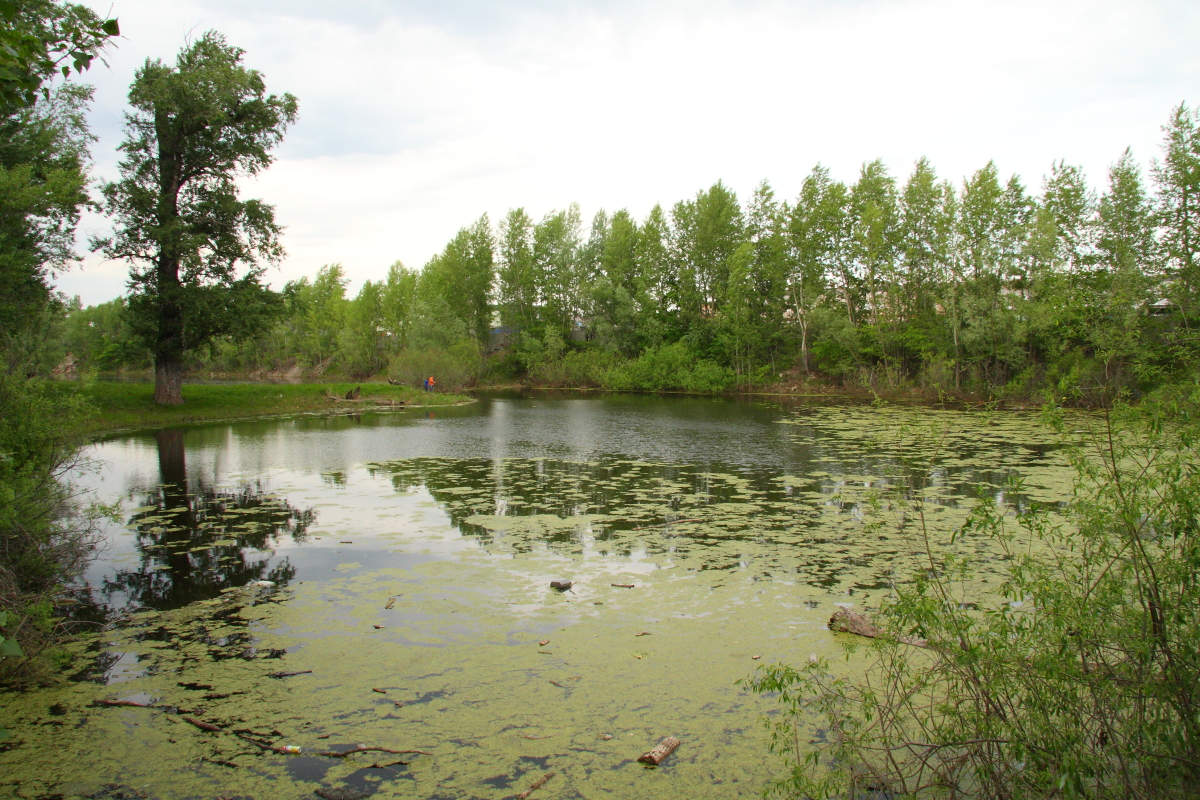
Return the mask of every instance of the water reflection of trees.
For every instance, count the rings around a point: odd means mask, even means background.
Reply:
[[[685,519],[699,506],[746,502],[749,495],[782,499],[787,495],[773,471],[756,471],[716,464],[665,464],[613,459],[585,462],[533,459],[507,459],[500,461],[476,459],[411,459],[378,466],[400,492],[419,487],[428,491],[462,532],[486,543],[496,538],[494,532],[466,521],[473,515],[529,516],[550,514],[564,519],[587,514],[605,514],[604,524],[591,527],[587,535],[596,544],[622,539],[621,534]],[[579,545],[580,531],[555,527],[540,538],[548,544]],[[517,550],[528,549],[528,542],[513,544]]]
[[[261,481],[248,482],[234,489],[217,489],[204,484],[198,476],[188,476],[182,430],[162,430],[155,434],[159,463],[160,485],[141,496],[141,507],[128,521],[136,533],[137,565],[119,569],[84,600],[80,615],[101,618],[126,608],[168,609],[215,597],[225,589],[260,579],[286,585],[297,572],[287,558],[272,564],[274,545],[284,536],[301,543],[315,519],[314,510],[295,508],[285,501],[267,494]]]
[[[587,462],[546,459],[475,459],[417,458],[374,465],[374,471],[387,476],[398,491],[418,489],[428,492],[463,535],[471,536],[486,547],[497,545],[517,553],[543,546],[575,555],[590,547],[605,555],[630,556],[635,551],[672,554],[698,570],[742,569],[753,563],[756,575],[796,575],[807,584],[829,590],[835,587],[876,590],[890,586],[900,543],[885,526],[866,525],[875,498],[888,491],[909,492],[926,478],[942,490],[925,497],[927,503],[958,508],[982,487],[989,498],[1008,470],[933,468],[886,454],[873,458],[858,455],[835,466],[824,458],[821,471],[798,464],[795,475],[784,478],[777,468],[719,464],[667,464],[606,457]],[[546,517],[523,524],[472,524],[475,517]],[[1017,497],[1004,497],[1005,503],[1019,502]]]

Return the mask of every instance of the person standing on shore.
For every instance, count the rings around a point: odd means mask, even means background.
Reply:
[[[433,392],[435,385],[435,380],[433,376],[429,376],[427,383],[427,391]]]

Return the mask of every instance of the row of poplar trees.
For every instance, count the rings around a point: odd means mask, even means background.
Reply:
[[[777,379],[783,370],[894,383],[919,380],[945,387],[1035,389],[1048,381],[1078,389],[1100,384],[1135,386],[1184,368],[1200,318],[1200,200],[1200,117],[1181,104],[1166,124],[1163,152],[1146,177],[1128,149],[1110,167],[1102,192],[1090,188],[1080,168],[1056,162],[1036,193],[989,163],[957,185],[941,178],[925,158],[901,181],[878,159],[864,164],[853,183],[839,182],[821,165],[810,171],[795,200],[781,199],[764,180],[744,204],[721,182],[670,208],[656,206],[640,221],[625,210],[596,213],[586,234],[577,205],[536,220],[522,207],[512,210],[493,228],[486,216],[462,230],[418,273],[395,265],[386,281],[363,287],[378,297],[379,323],[399,344],[421,315],[451,318],[483,347],[497,340],[489,331],[500,324],[507,342],[559,336],[630,359],[662,346],[681,342],[697,354],[727,366],[742,379]]]

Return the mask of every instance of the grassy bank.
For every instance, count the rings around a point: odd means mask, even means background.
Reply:
[[[94,434],[126,429],[149,428],[231,419],[310,413],[343,413],[393,407],[400,403],[411,406],[444,406],[470,401],[465,395],[423,392],[407,387],[373,383],[267,384],[185,384],[183,392],[185,403],[178,407],[159,406],[153,402],[153,383],[87,382],[65,381],[50,384],[53,392],[81,395],[95,410],[83,424],[83,433]],[[360,387],[361,395],[357,401],[338,400],[356,387]]]

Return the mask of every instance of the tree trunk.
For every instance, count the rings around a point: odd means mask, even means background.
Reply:
[[[178,260],[164,255],[159,258],[157,273],[158,305],[158,332],[155,350],[155,386],[154,401],[160,405],[183,405],[182,396],[184,340],[184,327],[182,309],[179,301],[182,290],[178,275]]]
[[[801,316],[800,324],[802,337],[801,338],[801,352],[803,368],[806,375],[810,375],[808,339],[808,324],[806,316]]]
[[[182,405],[184,401],[182,397],[183,365],[179,360],[165,360],[161,357],[156,357],[155,370],[155,381],[154,402],[160,405]]]

